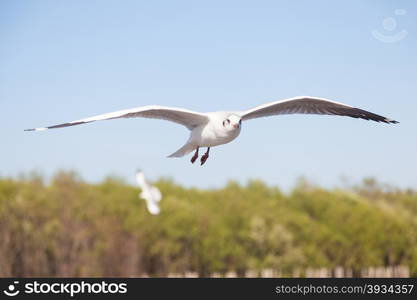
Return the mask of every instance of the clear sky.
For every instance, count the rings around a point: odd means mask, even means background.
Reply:
[[[382,181],[401,186],[417,188],[417,15],[417,1],[139,1],[0,1],[0,99],[1,117],[0,176],[15,176],[22,172],[37,170],[49,177],[59,169],[78,170],[84,179],[95,182],[110,174],[120,176],[133,183],[135,170],[140,167],[153,179],[169,177],[182,184],[199,187],[220,187],[230,179],[245,183],[248,179],[257,178],[284,188],[291,187],[299,176],[304,176],[321,185],[331,187],[340,183],[340,177],[344,176],[355,182],[366,176],[374,176]],[[213,148],[209,159],[203,167],[189,163],[190,157],[175,159],[165,157],[183,145],[188,137],[188,131],[180,125],[158,120],[140,119],[114,120],[42,132],[24,132],[22,129],[56,124],[111,111],[151,104],[183,107],[198,111],[241,110],[267,102],[299,95],[324,97],[365,109],[401,121],[399,125],[389,125],[344,117],[295,115],[258,119],[244,123],[240,137],[229,144]],[[380,39],[390,38],[397,41],[389,44]],[[379,39],[371,33],[378,29]]]

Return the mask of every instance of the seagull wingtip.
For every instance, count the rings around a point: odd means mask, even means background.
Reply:
[[[45,127],[43,128],[36,128],[24,129],[24,131],[43,131],[49,129]]]

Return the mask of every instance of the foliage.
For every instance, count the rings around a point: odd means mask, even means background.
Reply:
[[[286,277],[296,270],[323,267],[346,267],[358,272],[364,267],[375,266],[409,265],[413,276],[417,276],[417,192],[379,185],[374,179],[366,179],[361,185],[345,190],[327,190],[302,182],[287,195],[275,187],[269,187],[259,181],[252,181],[244,186],[231,182],[221,189],[211,190],[187,189],[169,180],[160,180],[156,183],[164,196],[161,215],[153,216],[147,213],[144,201],[138,198],[139,189],[116,178],[109,178],[98,184],[86,183],[74,172],[59,172],[47,185],[40,175],[33,174],[16,178],[0,178],[0,276],[139,276],[146,274],[153,276],[165,276],[171,273],[197,272],[201,276],[232,271],[242,276],[246,270],[277,269]]]

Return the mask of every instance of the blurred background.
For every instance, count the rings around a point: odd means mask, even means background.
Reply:
[[[0,130],[0,276],[389,276],[417,276],[417,158],[417,118],[416,2],[411,1],[352,1],[341,3],[329,1],[212,1],[207,3],[191,1],[7,1],[0,2],[0,106],[2,114]],[[151,104],[181,107],[197,111],[242,110],[267,102],[300,95],[322,97],[346,103],[400,121],[396,126],[341,117],[297,115],[260,119],[244,123],[240,137],[232,143],[211,149],[209,161],[202,167],[190,164],[189,157],[178,159],[165,158],[186,142],[188,133],[183,127],[163,121],[140,119],[115,120],[43,132],[22,132],[26,128],[48,126],[116,110]],[[160,216],[149,215],[133,179],[136,168],[142,168],[163,194]]]
[[[229,276],[267,277],[274,276],[306,276],[311,277],[348,276],[404,277],[417,275],[417,194],[415,190],[404,190],[381,184],[370,178],[355,186],[329,190],[312,185],[301,179],[289,193],[283,193],[280,189],[255,180],[243,185],[231,181],[219,189],[186,188],[168,179],[161,179],[156,184],[164,196],[161,202],[161,214],[154,216],[149,214],[142,199],[138,198],[139,189],[117,178],[108,178],[97,184],[88,183],[72,172],[59,172],[47,185],[38,174],[33,174],[15,179],[0,179],[0,276],[189,276]]]

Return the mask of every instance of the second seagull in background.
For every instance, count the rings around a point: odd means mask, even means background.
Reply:
[[[136,175],[136,179],[138,184],[142,191],[139,195],[139,197],[145,200],[147,205],[147,208],[150,214],[154,215],[158,215],[160,212],[159,202],[161,201],[162,197],[162,195],[158,188],[148,183],[146,179],[143,171],[137,171]]]

